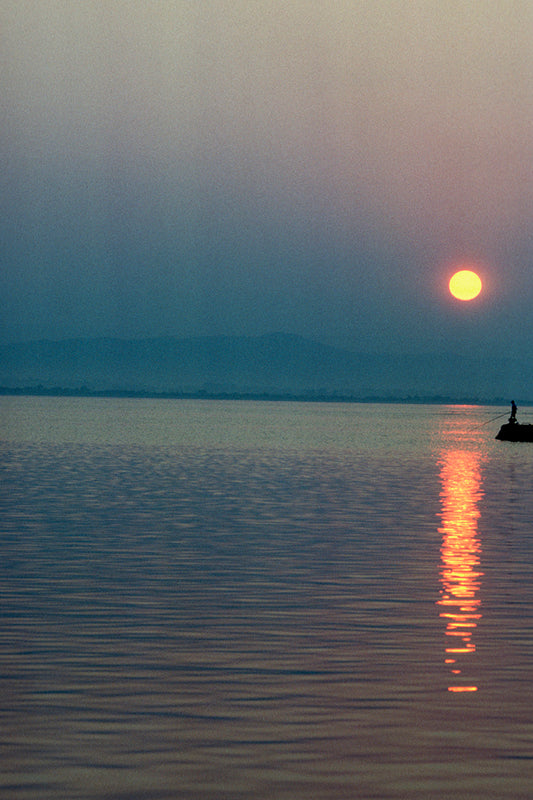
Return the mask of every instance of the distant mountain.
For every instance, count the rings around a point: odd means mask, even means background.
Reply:
[[[449,398],[478,398],[484,400],[514,396],[533,396],[530,381],[524,382],[519,365],[510,362],[476,361],[457,355],[417,355],[363,354],[332,347],[294,335],[272,334],[256,337],[239,337],[159,338],[132,340],[108,338],[53,341],[44,340],[0,346],[0,388],[32,387],[76,389],[83,387],[92,391],[121,390],[127,391],[205,393],[299,394],[320,396],[347,395],[359,398],[377,397],[442,396]]]

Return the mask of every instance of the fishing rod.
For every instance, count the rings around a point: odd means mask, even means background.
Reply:
[[[479,424],[477,427],[481,427],[485,425],[495,421],[503,417],[507,416],[508,412],[507,411],[503,413],[484,422]],[[533,412],[521,412],[521,416],[527,416],[533,414]]]
[[[502,413],[497,416],[486,421],[480,424],[478,427],[481,427],[485,425],[495,421],[503,417],[508,416],[506,415],[510,412],[505,411],[507,412]]]

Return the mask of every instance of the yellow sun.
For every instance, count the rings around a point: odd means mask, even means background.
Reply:
[[[477,273],[467,269],[456,272],[449,281],[449,289],[451,294],[457,299],[464,301],[468,301],[473,299],[478,296],[482,288],[482,283],[480,278]]]

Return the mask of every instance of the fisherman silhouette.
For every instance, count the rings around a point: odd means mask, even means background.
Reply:
[[[513,399],[511,402],[511,415],[509,418],[509,423],[516,423],[517,421],[516,419],[517,407]]]

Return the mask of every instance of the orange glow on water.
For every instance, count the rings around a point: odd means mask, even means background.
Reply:
[[[440,459],[441,497],[441,526],[438,531],[442,534],[440,580],[441,586],[438,604],[442,609],[440,615],[446,622],[445,664],[455,664],[452,674],[459,675],[462,671],[462,659],[475,653],[476,646],[472,638],[481,616],[479,592],[482,574],[480,567],[481,546],[478,533],[477,521],[480,515],[478,505],[482,495],[479,456],[476,452],[455,450],[445,452]],[[476,691],[478,687],[468,686],[449,686],[449,692]]]
[[[478,691],[478,687],[476,686],[452,686],[448,687],[448,692],[474,692]]]

